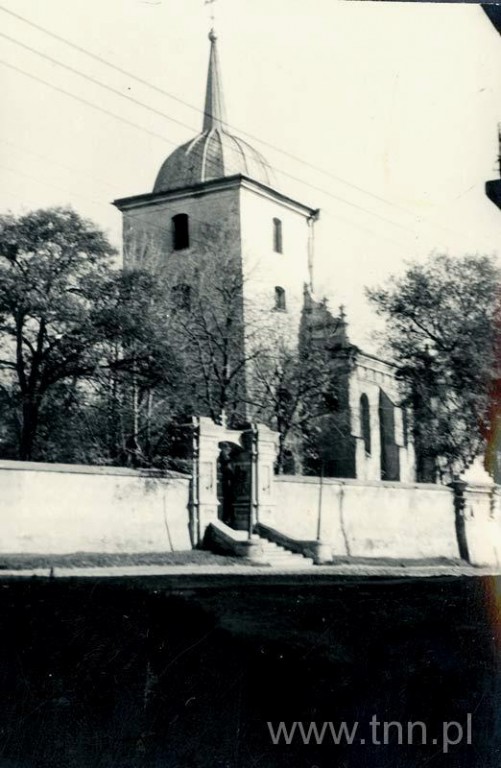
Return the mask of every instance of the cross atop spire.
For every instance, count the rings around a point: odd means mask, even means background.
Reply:
[[[203,127],[203,132],[209,131],[216,128],[222,129],[226,121],[226,117],[218,55],[216,42],[217,38],[214,28],[212,28],[209,34],[209,38],[211,45],[208,74],[206,92]]]
[[[212,23],[214,23],[215,17],[215,11],[214,4],[217,0],[204,0],[204,5],[209,6],[210,6],[210,16]]]

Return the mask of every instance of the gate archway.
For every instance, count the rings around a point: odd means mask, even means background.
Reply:
[[[228,441],[224,441],[219,444],[220,451],[217,460],[217,482],[218,518],[227,525],[235,528],[248,527],[248,521],[241,519],[241,508],[250,509],[250,489],[245,482],[248,472],[249,459],[244,449],[238,444]]]

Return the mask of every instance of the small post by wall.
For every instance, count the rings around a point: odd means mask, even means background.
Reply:
[[[259,489],[258,484],[259,480],[258,463],[258,449],[259,435],[257,427],[253,423],[250,433],[250,455],[251,459],[250,472],[250,503],[248,533],[248,538],[252,539],[255,527],[258,521],[259,511]]]
[[[192,443],[191,447],[192,453],[192,478],[190,490],[190,512],[189,521],[190,539],[193,546],[197,546],[200,542],[200,511],[199,507],[200,487],[199,464],[199,453],[200,431],[199,419],[193,417],[191,426],[192,430]]]
[[[455,524],[456,534],[460,558],[470,563],[470,557],[466,533],[465,514],[465,491],[468,484],[462,480],[456,480],[449,484],[453,492],[453,499],[455,518]]]
[[[332,560],[333,554],[331,545],[323,539],[323,496],[324,466],[322,462],[321,468],[321,472],[319,480],[318,495],[317,524],[316,537],[316,541],[314,546],[313,557],[315,564],[321,564],[330,563]]]

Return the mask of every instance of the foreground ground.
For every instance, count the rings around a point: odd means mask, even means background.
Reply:
[[[153,576],[142,578],[3,579],[0,584],[0,768],[166,768],[401,768],[448,766],[455,768],[498,768],[501,763],[501,708],[499,582],[496,578],[445,577],[429,579],[319,578],[306,574],[241,580],[228,572],[213,579],[190,579]],[[379,721],[425,721],[431,732],[440,734],[443,721],[465,723],[472,714],[473,743],[460,743],[444,755],[443,744],[361,744],[272,744],[267,722],[361,722],[361,729],[375,714]]]
[[[67,554],[51,555],[23,554],[0,554],[0,571],[11,570],[34,570],[60,568],[147,566],[204,566],[209,565],[230,566],[239,562],[238,558],[217,555],[205,550],[189,550],[176,552],[120,553],[101,553],[79,552]]]
[[[17,576],[68,577],[72,576],[91,577],[145,576],[160,575],[173,578],[182,577],[204,580],[208,576],[226,573],[229,568],[232,574],[239,574],[243,577],[263,575],[270,572],[270,566],[265,563],[252,562],[235,556],[221,555],[204,550],[189,550],[174,552],[123,553],[96,553],[80,552],[56,555],[14,554],[0,554],[0,576]],[[321,567],[315,566],[314,570],[317,577],[321,574],[335,576],[345,575],[358,576],[393,576],[406,578],[454,575],[463,576],[495,575],[501,572],[499,568],[476,568],[463,561],[441,558],[416,560],[384,558],[358,558],[336,557],[332,563]],[[277,572],[278,566],[274,565],[273,573]],[[304,560],[305,565],[312,561]]]

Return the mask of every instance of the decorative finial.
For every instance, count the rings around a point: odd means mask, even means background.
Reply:
[[[212,24],[214,24],[215,18],[215,9],[211,7],[211,13],[210,17]],[[209,34],[209,38],[212,42],[216,39],[215,34],[213,29],[212,28]],[[209,6],[213,5],[216,1],[217,0],[204,0],[204,5]],[[212,38],[211,35],[215,35]]]
[[[219,63],[218,53],[216,44],[217,36],[212,26],[208,36],[211,44],[206,92],[203,127],[203,132],[207,132],[214,129],[218,129],[222,130],[226,120]],[[205,0],[208,5],[215,0]]]

